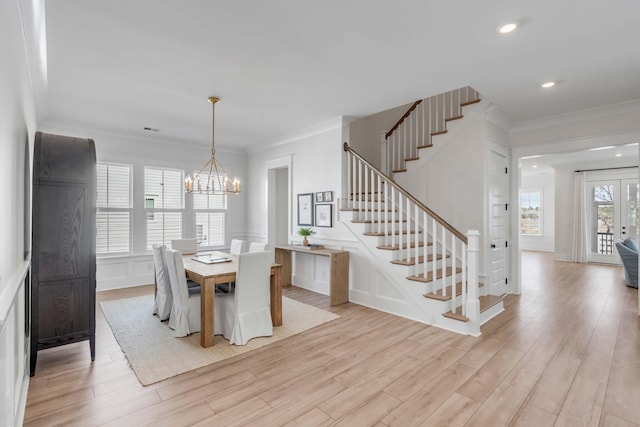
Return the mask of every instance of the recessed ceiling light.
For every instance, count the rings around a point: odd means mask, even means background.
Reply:
[[[517,27],[517,23],[511,22],[501,26],[498,28],[498,32],[502,34],[506,34],[511,32],[515,30]]]
[[[617,157],[622,157],[622,154],[620,153],[618,153],[614,156]]]
[[[550,82],[546,82],[541,85],[542,88],[550,88],[554,86],[555,86],[556,83],[552,81],[548,81]]]
[[[536,168],[539,166],[537,165],[532,165],[532,168]]]

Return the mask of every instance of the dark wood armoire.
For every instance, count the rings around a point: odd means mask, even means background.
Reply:
[[[96,251],[96,160],[94,140],[36,132],[34,151],[33,183],[32,268],[31,293],[31,341],[30,374],[34,376],[38,351],[61,345],[89,340],[91,360],[95,360]]]

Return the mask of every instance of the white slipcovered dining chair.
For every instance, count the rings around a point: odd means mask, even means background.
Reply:
[[[243,253],[238,256],[235,292],[223,298],[216,298],[216,313],[220,311],[222,316],[221,326],[224,337],[229,340],[231,344],[244,345],[251,339],[256,337],[273,335],[273,329],[270,308],[270,277],[273,255],[271,251],[261,251],[263,252]]]
[[[171,245],[172,249],[180,251],[183,254],[193,254],[197,253],[197,242],[195,238],[188,238],[186,239],[175,239],[171,240]]]
[[[242,252],[242,248],[245,241],[238,239],[232,239],[230,246],[229,254],[237,256]],[[224,283],[216,285],[216,291],[224,293],[228,293],[232,292],[235,284],[233,281],[229,283]]]
[[[154,304],[153,314],[157,314],[160,320],[163,321],[169,319],[171,312],[173,301],[172,292],[165,260],[165,256],[166,246],[156,244],[152,246],[153,254],[156,285],[156,292]]]
[[[266,250],[266,243],[255,242],[251,242],[249,247],[249,251],[250,253],[264,251]]]
[[[238,255],[242,252],[242,248],[244,243],[244,241],[239,239],[232,239],[229,252],[232,255]]]
[[[199,290],[188,288],[185,273],[182,255],[178,250],[166,249],[166,262],[169,275],[173,299],[173,306],[169,322],[169,327],[174,330],[174,336],[181,337],[200,331],[201,323],[201,298]],[[222,334],[222,321],[223,309],[218,309],[225,297],[223,294],[216,294],[215,300],[214,321],[214,334]]]

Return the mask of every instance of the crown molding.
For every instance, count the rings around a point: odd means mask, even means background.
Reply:
[[[265,151],[274,147],[284,145],[321,134],[332,130],[341,129],[350,123],[354,119],[346,116],[338,116],[323,122],[319,123],[285,135],[282,137],[265,144],[265,147],[261,151]]]
[[[539,129],[585,121],[606,117],[637,112],[640,112],[640,99],[587,109],[574,112],[516,123],[510,130],[510,133],[514,133],[525,132]]]

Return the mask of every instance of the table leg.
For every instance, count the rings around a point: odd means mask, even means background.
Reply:
[[[271,303],[270,305],[272,321],[272,326],[281,326],[283,322],[282,319],[282,283],[283,281],[282,266],[275,266],[271,268],[273,273],[270,277],[270,289]]]
[[[201,287],[201,327],[200,331],[201,335],[201,346],[206,348],[214,345],[215,339],[214,317],[215,301],[214,302],[215,294],[215,284],[213,280],[205,280]]]
[[[291,251],[286,250],[278,248],[276,248],[275,253],[275,262],[282,265],[283,287],[288,287],[292,285],[292,258]]]

